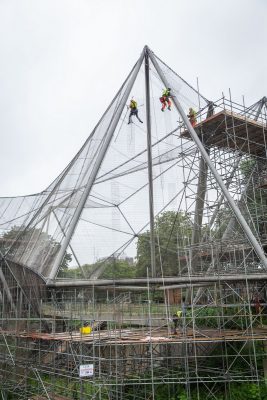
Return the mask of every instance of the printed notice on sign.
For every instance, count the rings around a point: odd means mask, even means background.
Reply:
[[[94,375],[94,365],[92,364],[88,364],[84,365],[80,365],[79,368],[79,377],[89,377]]]

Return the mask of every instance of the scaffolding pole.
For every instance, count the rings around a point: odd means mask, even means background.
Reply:
[[[151,121],[150,102],[150,98],[149,65],[149,59],[147,47],[145,47],[145,80],[146,102],[146,113],[147,135],[147,148],[148,168],[149,190],[149,200],[150,222],[150,241],[151,263],[151,273],[152,277],[156,277],[156,268],[155,247],[155,242],[154,219],[154,211],[153,188],[153,181],[152,158],[151,133]]]
[[[250,228],[231,195],[230,194],[221,177],[218,173],[207,152],[203,144],[199,138],[197,134],[193,128],[189,120],[180,103],[176,97],[173,97],[173,102],[191,136],[192,139],[195,143],[201,153],[202,156],[205,161],[210,169],[216,181],[220,187],[223,193],[236,217],[243,230],[254,249],[259,258],[266,270],[267,270],[267,260],[264,252],[261,246],[253,234]],[[171,87],[166,77],[162,71],[153,53],[148,49],[149,56],[157,72],[165,86],[166,87]]]
[[[125,90],[117,110],[116,111],[106,132],[105,139],[97,157],[93,168],[79,203],[75,211],[71,222],[68,230],[53,265],[49,274],[49,280],[55,278],[56,275],[61,262],[75,230],[81,214],[92,188],[107,151],[120,118],[133,86],[143,61],[144,57],[144,49],[143,51],[134,69],[134,70]]]

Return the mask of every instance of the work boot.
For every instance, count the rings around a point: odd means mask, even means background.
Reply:
[[[168,110],[172,111],[171,110],[171,107],[169,106],[168,105]]]
[[[164,112],[164,109],[161,109],[162,112]]]
[[[133,121],[129,121],[128,124],[131,124],[132,122]]]

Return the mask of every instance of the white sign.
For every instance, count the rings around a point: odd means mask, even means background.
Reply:
[[[94,365],[92,364],[88,364],[84,365],[80,365],[79,368],[79,377],[86,377],[90,376],[89,377],[94,375]]]

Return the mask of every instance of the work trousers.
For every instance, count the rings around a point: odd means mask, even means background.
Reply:
[[[142,122],[139,117],[138,114],[138,109],[132,109],[130,110],[129,119],[129,123],[133,122],[132,121],[132,116],[136,116],[137,119],[141,122]]]

